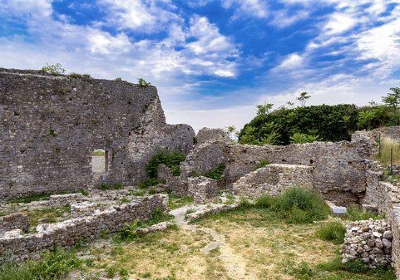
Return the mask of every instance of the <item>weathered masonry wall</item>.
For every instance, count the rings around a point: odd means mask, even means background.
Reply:
[[[182,166],[188,176],[194,171],[198,173],[203,174],[207,171],[214,169],[221,163],[226,163],[226,168],[224,175],[224,180],[229,187],[241,177],[255,170],[261,161],[265,161],[275,164],[288,164],[310,166],[314,167],[312,179],[312,184],[319,192],[323,194],[324,198],[342,204],[347,204],[357,202],[364,196],[366,185],[366,174],[365,176],[366,165],[365,160],[361,157],[354,144],[346,141],[334,143],[317,142],[308,144],[283,146],[272,146],[268,145],[262,146],[232,144],[221,141],[214,141],[197,146],[188,157]]]
[[[131,223],[137,220],[143,221],[149,219],[155,211],[159,210],[164,211],[168,211],[168,196],[164,195],[157,195],[146,197],[130,204],[126,204],[119,206],[112,206],[102,211],[84,217],[67,220],[63,222],[52,224],[39,225],[37,228],[39,232],[20,235],[20,234],[8,236],[8,233],[4,236],[0,237],[0,259],[13,260],[19,261],[37,257],[45,251],[53,249],[54,246],[63,247],[69,247],[84,239],[93,239],[97,238],[104,232],[114,233],[121,229],[127,223]]]
[[[233,190],[236,194],[248,197],[259,197],[267,194],[271,196],[275,196],[280,194],[289,188],[294,186],[298,186],[303,188],[312,189],[313,187],[313,175],[314,167],[302,165],[278,164],[270,164],[265,167],[260,168],[242,177],[236,182],[233,185]]]
[[[103,179],[109,183],[116,182],[135,184],[144,178],[144,165],[158,147],[187,153],[192,149],[194,133],[192,127],[185,125],[167,125],[159,100],[156,88],[151,86],[146,88],[121,81],[120,82],[85,78],[81,79],[74,79],[64,76],[43,75],[42,71],[28,71],[0,69],[0,200],[35,193],[69,191],[83,189],[93,183],[90,163],[92,150],[104,149],[108,152],[109,170]],[[134,147],[140,147],[141,151],[137,152]]]

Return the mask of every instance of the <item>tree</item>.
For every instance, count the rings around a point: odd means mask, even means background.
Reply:
[[[229,137],[232,141],[236,141],[236,133],[237,135],[236,127],[232,125],[231,125],[227,127],[226,126],[226,130]]]
[[[398,87],[396,88],[391,88],[389,89],[393,92],[392,93],[388,93],[386,96],[382,97],[382,101],[388,106],[392,107],[396,110],[397,110],[400,104],[400,88]]]
[[[300,101],[302,107],[304,107],[306,102],[311,96],[306,92],[303,92],[299,94],[301,95],[296,99]]]
[[[257,115],[259,116],[263,116],[268,115],[271,109],[273,108],[274,104],[270,103],[264,103],[264,105],[257,105]]]
[[[288,101],[286,104],[290,107],[288,108],[292,108],[294,106],[294,102]]]

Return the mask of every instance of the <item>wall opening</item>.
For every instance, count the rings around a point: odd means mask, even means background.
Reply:
[[[103,149],[95,149],[91,154],[91,159],[92,175],[95,181],[96,180],[100,178],[100,176],[101,176],[109,172],[109,153],[107,150]]]

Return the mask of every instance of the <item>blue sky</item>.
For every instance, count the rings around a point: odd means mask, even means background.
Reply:
[[[400,0],[190,0],[52,0],[0,0],[0,67],[38,69],[47,64],[61,63],[69,72],[90,73],[93,77],[113,79],[119,77],[134,82],[139,77],[143,77],[157,86],[169,123],[189,123],[196,129],[203,127],[224,127],[232,124],[240,128],[255,115],[255,105],[266,102],[274,103],[276,108],[296,99],[299,92],[308,91],[312,97],[308,104],[323,104],[352,103],[364,105],[373,100],[378,101],[391,87],[400,86]]]

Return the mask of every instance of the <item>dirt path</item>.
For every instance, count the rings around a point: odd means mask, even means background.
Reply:
[[[200,205],[198,206],[187,206],[176,209],[171,211],[170,214],[173,215],[178,226],[185,230],[189,230],[195,232],[201,231],[211,236],[213,241],[206,245],[202,250],[202,252],[207,253],[213,250],[218,249],[220,253],[219,258],[227,272],[229,278],[237,280],[256,280],[259,278],[246,270],[246,262],[245,258],[241,255],[236,253],[225,241],[225,235],[219,234],[211,228],[207,228],[196,225],[189,224],[185,217],[188,210],[193,210],[198,211],[206,206]]]

